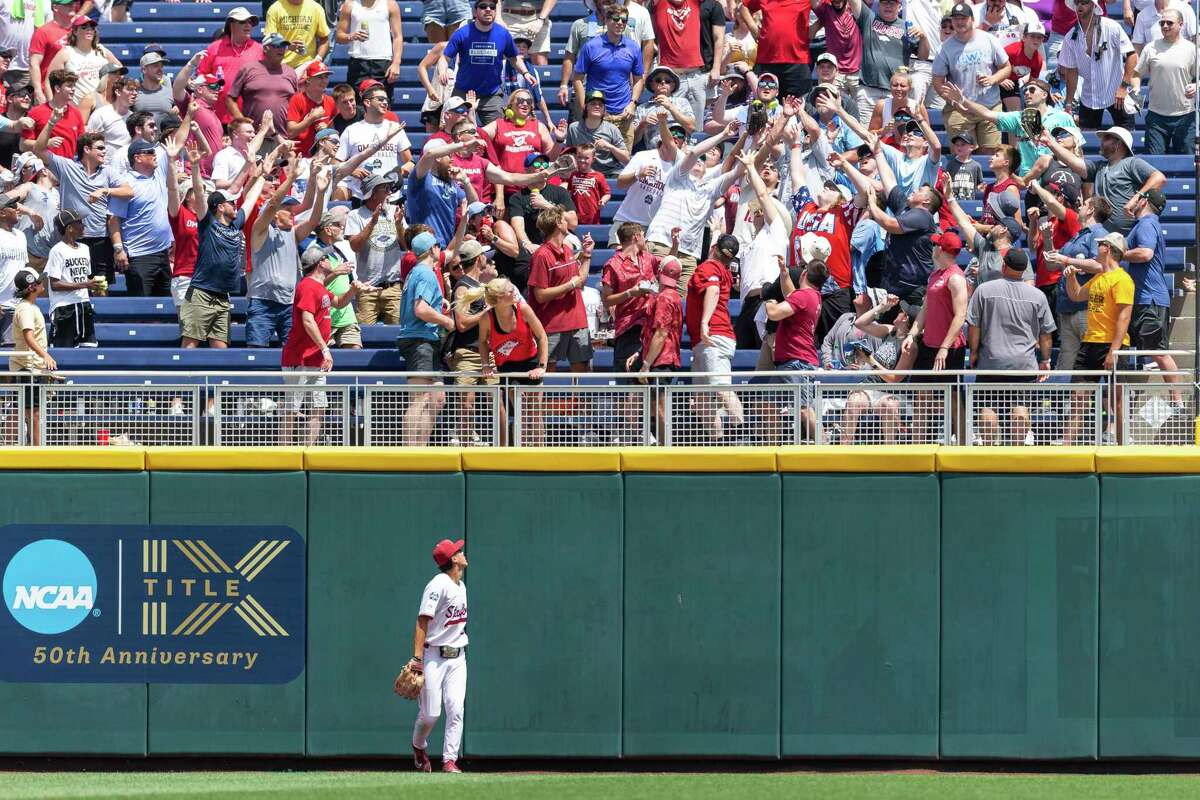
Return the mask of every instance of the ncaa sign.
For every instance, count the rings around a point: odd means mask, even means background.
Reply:
[[[305,653],[305,542],[294,529],[277,526],[134,526],[11,525],[0,529],[0,564],[3,568],[3,600],[7,612],[0,612],[0,680],[28,682],[284,683],[296,678],[303,669]]]

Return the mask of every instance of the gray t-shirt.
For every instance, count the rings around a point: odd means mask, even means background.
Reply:
[[[898,67],[909,65],[910,56],[917,52],[919,42],[907,34],[912,26],[901,17],[888,22],[877,16],[869,6],[864,3],[858,20],[862,36],[862,55],[861,80],[864,85],[886,90],[890,88],[891,77]]]
[[[1020,280],[1003,279],[991,281],[979,287],[972,296],[967,309],[967,324],[980,328],[980,341],[977,368],[987,370],[1036,370],[1038,365],[1038,336],[1052,333],[1057,327],[1045,296],[1041,291]]]
[[[1107,199],[1112,206],[1112,213],[1105,225],[1106,230],[1127,234],[1132,227],[1135,220],[1124,213],[1124,205],[1135,195],[1154,173],[1154,167],[1142,158],[1130,155],[1113,165],[1104,160],[1088,161],[1085,182],[1094,184],[1094,193]]]
[[[252,270],[249,276],[246,297],[273,301],[282,304],[291,304],[300,274],[298,249],[294,230],[282,231],[272,223],[268,228],[263,246],[252,253]]]
[[[994,108],[1000,104],[999,86],[983,87],[976,81],[980,77],[991,75],[1009,61],[1008,57],[998,40],[987,32],[975,30],[971,39],[965,43],[952,36],[943,42],[939,53],[932,63],[932,75],[946,77],[950,82],[960,87],[966,99],[975,101],[989,108]]]
[[[171,84],[164,75],[163,81],[158,90],[150,91],[143,86],[132,108],[135,111],[144,111],[153,113],[156,123],[161,124],[162,117],[173,110],[174,102]]]
[[[566,138],[566,145],[571,146],[603,140],[621,149],[625,147],[624,137],[615,125],[607,121],[602,121],[598,127],[594,129],[589,128],[583,121],[576,121],[568,127]],[[597,149],[595,153],[594,168],[609,178],[615,177],[620,171],[623,165],[618,162],[609,151]]]
[[[388,205],[381,213],[368,242],[361,248],[355,251],[356,265],[356,280],[377,287],[384,283],[392,283],[400,281],[400,267],[403,254],[394,220],[394,209]],[[347,214],[344,235],[348,240],[366,228],[372,216],[372,211],[364,205]]]
[[[80,162],[51,154],[47,167],[59,182],[62,210],[72,210],[79,214],[84,221],[84,237],[98,237],[107,236],[107,204],[102,198],[94,203],[88,203],[88,196],[97,190],[109,187],[109,177],[103,165],[89,176]]]
[[[55,229],[54,220],[59,210],[59,193],[53,189],[47,190],[35,184],[31,187],[22,204],[38,215],[44,222],[40,230],[35,231],[32,219],[28,216],[23,215],[18,218],[16,228],[26,234],[29,256],[41,258],[48,258],[49,250],[60,238]]]
[[[970,249],[975,255],[979,263],[974,279],[975,286],[1002,278],[1003,255],[995,247],[989,238],[977,232],[974,239],[970,245]],[[1022,276],[1022,280],[1033,280],[1035,276],[1032,267],[1027,267]]]

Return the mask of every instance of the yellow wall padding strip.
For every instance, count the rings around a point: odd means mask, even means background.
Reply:
[[[173,471],[304,471],[304,448],[296,447],[233,448],[225,447],[203,447],[161,448],[151,447],[146,449],[146,468],[152,470]]]
[[[1131,447],[1098,448],[1096,452],[1096,468],[1099,473],[1106,474],[1122,473],[1131,474],[1200,474],[1200,447],[1189,446],[1169,447]]]
[[[936,457],[938,471],[943,472],[1050,474],[1061,473],[1089,473],[1095,470],[1095,447],[939,447]]]
[[[462,468],[467,471],[528,472],[619,472],[621,468],[621,450],[614,448],[468,448],[462,450]]]
[[[771,472],[776,471],[776,451],[771,448],[738,447],[688,448],[648,448],[629,448],[621,450],[621,467],[624,472],[705,473]]]
[[[78,470],[139,471],[145,469],[145,449],[141,447],[104,446],[100,447],[14,447],[0,449],[0,470]]]
[[[782,447],[776,451],[779,472],[846,473],[933,473],[936,469],[936,455],[938,448],[933,445],[887,445],[881,446],[804,446]]]
[[[425,448],[383,447],[314,447],[304,451],[304,468],[310,471],[359,472],[457,472],[462,469],[461,452],[458,448],[429,447]]]

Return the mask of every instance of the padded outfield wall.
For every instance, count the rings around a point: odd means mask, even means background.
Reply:
[[[409,654],[416,600],[434,570],[429,552],[440,537],[466,538],[471,615],[465,749],[467,757],[748,757],[1055,758],[1200,757],[1200,450],[895,447],[704,451],[318,450],[6,450],[0,453],[0,525],[287,526],[306,543],[306,567],[294,598],[306,605],[306,654],[299,677],[275,683],[103,683],[0,683],[0,752],[7,754],[254,754],[328,756],[406,755],[415,706],[391,695],[391,680]],[[0,659],[21,657],[0,641]]]

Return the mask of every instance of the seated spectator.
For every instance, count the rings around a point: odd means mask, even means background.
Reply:
[[[324,60],[330,48],[330,31],[324,8],[315,0],[304,0],[294,3],[289,0],[277,0],[268,7],[263,31],[265,48],[267,39],[273,34],[279,35],[287,44],[287,51],[283,61],[290,67],[294,69],[311,60]]]
[[[97,347],[94,319],[94,311],[88,289],[104,290],[105,285],[103,277],[93,277],[89,251],[86,245],[79,242],[83,232],[83,219],[73,211],[59,212],[53,223],[61,239],[49,252],[44,273],[48,281],[54,346],[67,348],[80,347]]]

